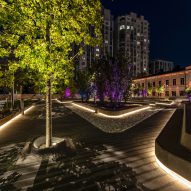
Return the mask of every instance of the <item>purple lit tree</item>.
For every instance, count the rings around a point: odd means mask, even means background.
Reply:
[[[71,91],[69,87],[68,86],[65,90],[65,98],[69,98],[71,95]]]
[[[94,72],[95,78],[95,83],[97,87],[97,93],[100,100],[103,104],[104,98],[105,96],[109,97],[109,99],[113,108],[120,106],[122,100],[125,99],[130,87],[131,81],[131,66],[125,58],[121,56],[116,57],[118,58],[113,59],[107,58],[103,58],[96,62],[95,67],[95,74]]]

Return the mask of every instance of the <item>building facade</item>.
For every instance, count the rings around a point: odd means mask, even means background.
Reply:
[[[181,97],[185,96],[185,92],[186,88],[190,87],[191,89],[191,65],[180,71],[179,71],[150,76],[142,78],[134,79],[133,82],[133,86],[138,88],[139,90],[137,94],[139,96],[159,97],[158,96],[165,98],[166,96],[167,98],[172,97]],[[148,94],[149,90],[149,88],[151,92],[150,95]],[[158,91],[159,87],[160,89],[160,94]],[[144,93],[139,93],[141,92],[146,92]]]
[[[160,73],[173,71],[174,67],[174,63],[170,61],[164,60],[152,60],[149,65],[149,74],[156,74]]]
[[[98,58],[102,56],[109,56],[113,57],[113,44],[114,24],[114,20],[110,10],[108,9],[104,9],[104,7],[102,11],[103,17],[103,32],[102,30],[103,36],[103,40],[102,45],[101,47],[97,46],[95,47],[85,46],[83,55],[79,58],[79,70],[83,70],[89,67],[91,67],[92,62],[93,62]]]
[[[145,20],[143,16],[138,17],[136,13],[130,13],[129,15],[121,16],[117,17],[115,21],[115,44],[114,49],[115,55],[120,52],[122,54],[129,59],[129,62],[133,64],[133,76],[138,76],[144,74],[148,74],[149,72],[149,46],[150,42],[149,37],[149,21]]]
[[[113,37],[114,33],[114,22],[113,15],[112,15],[110,10],[108,9],[104,9],[103,13],[104,17],[102,18],[104,18],[103,35],[103,55],[105,56],[109,55],[109,56],[113,57],[113,47],[114,41]]]

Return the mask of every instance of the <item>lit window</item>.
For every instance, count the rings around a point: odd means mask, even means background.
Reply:
[[[105,40],[105,43],[108,44],[108,40]]]
[[[99,48],[96,48],[96,51],[99,52]]]
[[[131,30],[135,29],[133,28],[135,27],[131,26]]]
[[[184,78],[181,78],[180,80],[180,84],[182,85],[186,84],[184,82]]]
[[[144,68],[144,72],[145,71],[148,69]]]
[[[120,30],[125,29],[125,25],[121,25],[120,28]]]
[[[145,42],[148,40],[144,39],[144,43]]]
[[[169,91],[166,91],[165,94],[165,96],[169,96]]]
[[[172,96],[175,97],[176,97],[176,91],[172,91]]]
[[[131,29],[130,28],[130,26],[127,26],[127,30]]]
[[[137,36],[140,36],[140,33],[137,33]]]
[[[176,79],[173,79],[173,86],[176,86]]]
[[[141,42],[137,41],[137,45],[140,45],[140,43]]]
[[[99,54],[96,54],[96,57],[99,57]]]

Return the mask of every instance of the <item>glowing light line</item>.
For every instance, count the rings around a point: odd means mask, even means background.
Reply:
[[[168,105],[169,106],[174,104],[176,102],[172,101],[174,102],[169,103],[171,104],[165,103],[156,102],[155,104],[162,105]]]
[[[74,106],[78,107],[91,112],[95,112],[95,110],[91,109],[88,108],[74,103],[71,104],[76,105]]]
[[[157,104],[148,104],[151,106],[155,106]]]
[[[18,114],[18,115],[8,121],[2,125],[0,126],[0,130],[1,130],[13,122],[17,119],[23,116],[21,115],[23,114]],[[32,106],[30,107],[24,111],[26,113],[30,111],[34,106]]]
[[[113,115],[115,116],[111,115],[104,114],[100,112],[98,112],[98,115],[103,116],[109,118],[120,118],[130,115],[137,113],[141,111],[146,110],[152,108],[149,106],[144,108],[138,109],[133,111],[118,115]],[[96,113],[95,112],[95,110],[91,109],[88,108],[74,103],[71,103],[74,105],[78,107],[88,111]]]
[[[108,118],[120,118],[134,114],[139,112],[142,111],[152,108],[149,106],[144,108],[138,109],[133,111],[118,115],[114,115],[114,116],[101,113],[99,113],[97,114]]]
[[[178,174],[167,167],[161,162],[160,161],[156,156],[155,154],[156,161],[159,166],[167,173],[173,177],[175,179],[181,183],[185,185],[190,188],[191,188],[191,182],[188,180],[184,178]]]
[[[63,104],[69,103],[73,103],[73,101],[65,101],[63,102],[57,99],[52,99],[58,102],[59,103],[65,103]]]

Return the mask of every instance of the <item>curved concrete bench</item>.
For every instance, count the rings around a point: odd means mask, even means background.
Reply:
[[[168,168],[184,178],[190,181],[191,181],[191,150],[188,149],[181,145],[180,141],[181,137],[182,127],[183,109],[177,109],[160,134],[157,138],[155,142],[155,154],[158,160],[164,165]]]

